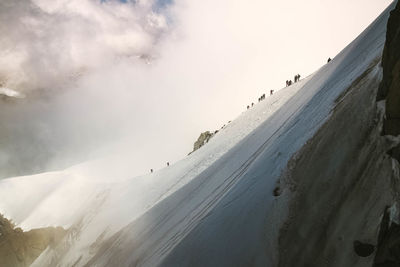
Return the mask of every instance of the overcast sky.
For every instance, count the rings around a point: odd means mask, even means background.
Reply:
[[[325,63],[328,57],[333,57],[362,32],[392,1],[386,0],[309,0],[305,1],[237,0],[190,0],[160,1],[145,0],[131,1],[51,0],[0,0],[0,85],[25,93],[28,99],[37,92],[47,91],[46,100],[31,100],[2,114],[3,125],[8,133],[24,132],[32,143],[40,141],[35,147],[48,146],[47,150],[57,151],[49,166],[55,168],[73,163],[90,155],[94,157],[129,152],[130,163],[137,166],[135,175],[148,172],[150,168],[162,168],[166,161],[174,162],[184,157],[191,149],[200,132],[217,129],[243,112],[247,105],[271,89],[279,89],[298,72],[304,77],[314,72]],[[7,160],[7,155],[0,154],[0,162]]]

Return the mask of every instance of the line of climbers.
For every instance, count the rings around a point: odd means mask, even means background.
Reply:
[[[166,164],[168,168],[170,165],[170,163],[168,162]],[[153,173],[153,169],[150,169],[150,172]]]
[[[300,76],[301,78],[300,74],[298,74],[294,76],[294,83],[298,82],[299,80],[300,82]],[[286,87],[289,86],[291,86],[293,84],[292,80],[287,80],[286,83]]]
[[[301,74],[298,74],[294,76],[294,80],[295,84],[296,82],[300,81],[301,76],[299,75]],[[265,94],[261,95],[258,99],[258,102],[262,102],[260,101],[265,100]],[[293,84],[292,80],[287,80],[286,82],[286,86],[289,86]],[[254,103],[251,103],[251,105],[247,105],[247,109],[249,109],[254,106]],[[270,95],[273,95],[274,91],[275,90],[270,90]]]
[[[296,84],[299,80],[300,82],[300,76],[301,78],[300,74],[296,74],[294,77],[294,81]],[[265,94],[263,94],[258,98],[258,102],[260,102],[265,99]],[[287,80],[286,82],[286,86],[291,86],[293,84],[292,80]],[[251,103],[251,105],[247,105],[247,109],[249,109],[254,106],[254,103]],[[269,95],[273,95],[274,94],[274,90],[270,90],[269,93]]]
[[[294,76],[294,83],[299,82],[302,75],[298,74]],[[291,86],[293,84],[292,80],[287,80],[286,83],[286,87]],[[260,101],[265,100],[265,93],[258,98],[258,102],[262,102]],[[254,106],[254,103],[251,103],[251,107],[250,105],[247,105],[247,109],[249,109]],[[275,90],[270,90],[270,95],[273,95],[274,91]],[[328,58],[327,62],[328,64],[331,60],[331,58]],[[150,169],[151,173],[153,173],[153,169]],[[167,167],[169,166],[169,162],[167,162]],[[223,128],[225,125],[222,127]]]
[[[294,76],[294,82],[298,82],[299,81],[301,76],[299,75],[301,74],[298,74]],[[262,102],[260,101],[265,100],[265,94],[261,95],[258,99],[258,102]],[[286,86],[290,86],[292,83],[292,81],[290,80],[288,81],[286,81]],[[247,105],[247,109],[249,109],[254,106],[254,102],[252,102],[251,105]],[[270,95],[273,95],[274,91],[275,90],[270,90]],[[150,172],[153,173],[153,169],[150,169]],[[169,166],[169,162],[167,162],[167,166]],[[225,125],[222,127],[223,128]]]
[[[302,75],[298,74],[294,76],[294,83],[299,82]],[[287,80],[286,83],[286,87],[291,86],[293,84],[292,80]],[[258,102],[262,102],[260,101],[265,100],[265,93],[258,98]],[[249,109],[254,106],[254,103],[251,103],[251,107],[250,105],[247,105],[247,109]],[[274,91],[275,90],[270,90],[270,95],[273,95]],[[327,61],[328,64],[332,59],[329,57]],[[153,169],[150,169],[151,173],[153,173]],[[169,166],[169,162],[167,162],[167,167]],[[224,126],[220,129],[224,128],[225,124]],[[216,132],[218,132],[217,130]]]
[[[294,76],[294,82],[296,82],[300,81],[300,76],[301,78],[300,74],[298,74]],[[262,102],[260,101],[265,100],[265,94],[261,95],[258,99],[258,102]],[[286,86],[290,86],[292,83],[291,79],[286,81]],[[247,110],[254,106],[254,102],[252,102],[251,105],[247,105]],[[270,90],[270,95],[273,95],[274,91],[275,90]],[[153,169],[150,169],[151,173],[153,173]],[[169,162],[167,162],[167,166],[169,166]],[[224,126],[220,129],[224,128],[225,124]]]
[[[286,83],[286,87],[291,86],[292,84],[300,81],[301,76],[302,75],[298,74],[294,76],[294,82],[291,81],[293,80],[287,80]],[[259,99],[258,97],[258,102],[259,102],[265,99],[265,94],[263,94]],[[247,109],[249,109],[254,106],[254,103],[251,103],[251,107],[250,105],[247,105]],[[274,91],[275,90],[270,90],[270,95],[273,95]],[[327,61],[328,64],[332,59],[329,57]]]

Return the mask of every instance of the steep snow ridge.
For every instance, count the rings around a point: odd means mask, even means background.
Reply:
[[[187,183],[217,160],[281,107],[306,83],[309,77],[292,86],[279,90],[272,96],[267,96],[266,100],[257,104],[226,126],[205,146],[179,162],[152,174],[136,177],[130,177],[130,167],[123,164],[127,160],[122,160],[117,156],[78,165],[63,171],[0,180],[0,194],[2,198],[0,205],[0,212],[13,219],[19,226],[26,230],[48,226],[54,226],[73,227],[77,225],[84,225],[81,231],[80,241],[73,244],[72,252],[84,254],[88,247],[106,230],[106,238],[137,218],[157,203]],[[71,258],[79,257],[78,254],[71,253]]]
[[[129,257],[124,263],[133,262],[150,266],[160,264],[160,258],[165,266],[239,266],[253,264],[263,266],[274,263],[274,229],[279,227],[270,217],[275,213],[272,192],[276,179],[283,171],[289,158],[309,139],[328,117],[337,97],[379,57],[383,48],[385,28],[388,11],[329,64],[325,66],[308,81],[287,103],[264,123],[202,174],[163,203],[149,212],[146,227],[141,226],[141,222],[137,222],[128,227],[113,244],[123,251],[114,255],[107,261],[108,254],[99,259],[96,263],[112,261]],[[143,233],[136,241],[129,238],[139,232]],[[224,188],[213,194],[220,185]],[[200,200],[196,199],[196,195],[202,196]],[[118,247],[118,243],[122,240],[122,245]],[[160,220],[164,225],[159,225]]]
[[[276,263],[276,231],[280,226],[275,216],[279,212],[272,192],[278,178],[285,169],[288,161],[315,133],[329,117],[336,100],[381,54],[385,37],[385,29],[389,8],[373,24],[335,58],[312,76],[290,87],[280,90],[229,124],[204,146],[179,162],[152,174],[136,177],[129,177],[129,166],[122,166],[117,157],[79,165],[63,171],[32,176],[12,178],[0,181],[0,212],[13,219],[25,229],[54,225],[75,228],[75,232],[67,237],[61,250],[47,249],[35,262],[34,266],[52,266],[54,260],[61,266],[83,265],[110,266],[144,265],[197,266],[267,265]]]
[[[290,97],[298,91],[307,79],[292,86],[278,91],[272,96],[245,112],[235,120],[226,126],[204,147],[177,163],[154,173],[138,177],[130,177],[129,166],[123,165],[117,156],[81,164],[62,171],[5,179],[0,181],[0,193],[4,199],[0,204],[0,211],[14,219],[21,228],[28,230],[34,228],[51,225],[60,225],[68,228],[71,224],[65,221],[66,217],[63,211],[52,219],[48,218],[50,211],[44,211],[42,215],[40,210],[32,210],[42,207],[51,209],[56,205],[69,202],[67,206],[72,210],[76,210],[84,204],[88,194],[113,191],[119,200],[122,195],[120,191],[130,190],[126,200],[134,201],[143,198],[154,198],[154,194],[160,200],[186,183],[206,168],[258,126],[285,103]],[[17,192],[23,193],[23,198],[15,199]],[[82,194],[73,191],[82,189]],[[53,217],[57,215],[52,211]],[[149,205],[155,204],[150,201]],[[138,201],[142,203],[147,201]]]
[[[240,266],[253,265],[268,266],[276,264],[274,252],[276,233],[279,223],[279,214],[285,211],[274,209],[277,205],[272,194],[276,180],[285,168],[288,160],[320,127],[327,120],[337,98],[376,60],[380,57],[384,44],[386,23],[391,6],[365,31],[330,63],[321,68],[285,105],[253,132],[224,156],[226,161],[220,165],[229,164],[239,156],[252,161],[225,195],[221,195],[218,203],[213,207],[202,217],[196,219],[196,225],[184,234],[185,225],[180,225],[168,233],[175,231],[175,236],[181,234],[180,238],[171,242],[172,238],[165,242],[169,247],[158,240],[159,253],[155,253],[150,249],[133,259],[150,266],[158,264],[161,258],[164,266]],[[214,181],[223,175],[216,170]],[[255,153],[246,155],[248,148]]]

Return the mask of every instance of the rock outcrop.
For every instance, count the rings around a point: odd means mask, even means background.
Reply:
[[[398,216],[398,214],[392,214],[391,210],[387,207],[385,210],[383,218],[380,227],[379,235],[378,240],[377,250],[374,262],[374,267],[393,267],[400,266],[400,225],[392,220],[394,216]]]
[[[391,135],[395,136],[400,135],[400,2],[398,2],[396,8],[391,11],[390,17],[388,22],[385,47],[384,49],[382,61],[383,73],[383,79],[379,89],[377,98],[379,100],[386,99],[386,117],[384,124],[383,135]],[[395,158],[400,161],[400,146],[398,146],[389,152]]]
[[[28,266],[49,246],[55,246],[64,236],[66,232],[63,228],[59,227],[55,228],[51,227],[35,229],[25,232],[20,228],[15,228],[15,225],[9,220],[0,214],[0,266],[9,267],[24,267]]]
[[[195,143],[194,144],[194,148],[192,152],[196,151],[197,150],[205,144],[213,137],[214,133],[211,133],[208,131],[201,133],[199,137]]]
[[[396,136],[400,136],[400,2],[398,2],[396,8],[392,10],[388,22],[386,40],[382,61],[383,73],[383,78],[379,90],[377,100],[386,100],[386,116],[382,133],[383,135]],[[391,215],[389,208],[386,208],[381,222],[376,254],[374,262],[374,267],[385,267],[400,266],[400,235],[399,214]],[[400,146],[399,144],[388,151],[388,155],[400,162]],[[397,190],[396,195],[398,196],[400,192]]]

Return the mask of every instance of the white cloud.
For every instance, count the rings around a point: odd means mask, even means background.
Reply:
[[[0,76],[6,85],[21,91],[27,91],[45,87],[59,87],[61,82],[65,82],[69,76],[81,71],[95,69],[99,66],[103,66],[117,57],[131,56],[151,53],[160,35],[167,30],[167,26],[162,15],[154,13],[150,1],[143,1],[136,4],[123,4],[116,1],[108,2],[103,2],[88,0],[23,0],[19,1],[5,0],[0,2],[0,31],[2,35],[0,46]]]

